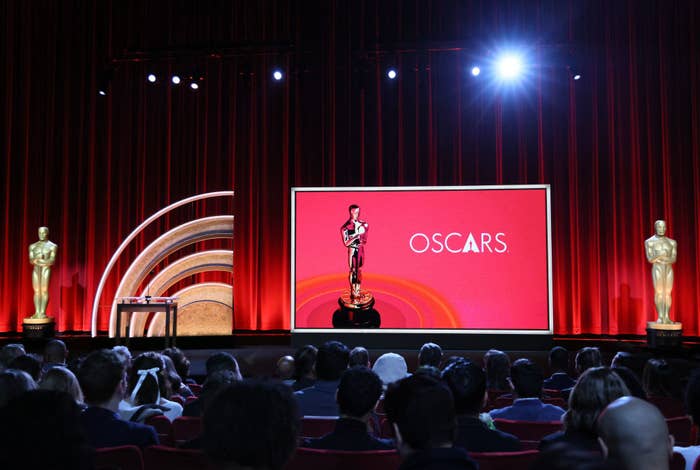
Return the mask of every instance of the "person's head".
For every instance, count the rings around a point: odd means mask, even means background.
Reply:
[[[685,394],[686,411],[695,425],[700,424],[700,369],[696,369],[691,374],[688,381]]]
[[[41,375],[41,362],[30,355],[26,354],[15,358],[9,363],[8,368],[22,370],[26,372],[33,378],[35,382],[39,382]]]
[[[536,397],[540,397],[542,393],[543,380],[544,380],[542,369],[535,363],[529,359],[522,358],[515,361],[511,367],[510,373],[515,393],[521,398]]]
[[[449,387],[453,395],[456,414],[461,415],[477,416],[483,406],[486,394],[486,375],[482,368],[468,360],[462,359],[453,362],[444,369],[442,373],[442,379]]]
[[[239,366],[237,361],[231,354],[224,352],[218,352],[210,355],[205,364],[207,376],[208,376],[219,370],[230,370],[240,377],[241,375]]]
[[[442,348],[438,345],[434,343],[431,342],[423,344],[419,351],[418,358],[419,366],[432,366],[439,369],[442,358]]]
[[[296,380],[303,378],[314,378],[314,370],[318,349],[312,345],[305,345],[297,350],[294,355],[294,374],[293,378]]]
[[[357,205],[353,204],[348,207],[350,216],[352,220],[358,220],[360,212],[360,207]]]
[[[178,394],[181,388],[183,383],[182,379],[178,373],[172,360],[170,357],[164,354],[160,354],[165,366],[165,373],[168,379],[169,389],[167,392],[166,398],[174,394]]]
[[[276,375],[280,380],[285,380],[291,379],[294,373],[294,357],[286,355],[279,358],[276,364]]]
[[[661,237],[665,235],[667,227],[666,222],[663,220],[659,220],[655,221],[654,226],[655,232],[657,236]]]
[[[579,350],[575,358],[575,366],[576,370],[579,375],[589,368],[602,366],[601,354],[599,348],[595,347],[585,347]]]
[[[7,368],[10,362],[17,357],[26,354],[26,352],[23,345],[18,343],[11,343],[7,344],[0,349],[0,368]]]
[[[618,398],[630,395],[629,391],[620,377],[608,367],[596,367],[589,369],[580,376],[569,397],[569,406],[563,420],[566,428],[579,431],[595,434],[595,424],[599,415],[607,405]]]
[[[43,390],[53,390],[67,393],[72,396],[76,403],[80,404],[84,402],[84,398],[83,393],[76,377],[68,368],[57,366],[49,369],[44,376],[40,385],[39,388]]]
[[[120,400],[124,395],[126,389],[125,368],[117,353],[111,350],[103,349],[91,353],[85,358],[78,369],[77,378],[83,392],[86,403],[90,405],[101,405]]]
[[[51,339],[46,345],[44,351],[44,363],[51,363],[64,364],[68,353],[67,348],[65,344],[62,340],[56,339]]]
[[[0,373],[0,409],[14,398],[28,391],[37,389],[37,385],[30,375],[23,371],[12,369],[8,369]]]
[[[266,383],[250,381],[239,381],[219,392],[205,411],[203,418],[202,449],[209,458],[216,463],[241,466],[253,469],[277,470],[283,467],[295,449],[299,427],[297,404],[290,388],[280,384]]]
[[[385,388],[389,384],[404,378],[408,375],[408,368],[405,360],[401,355],[394,353],[386,353],[377,358],[372,368],[372,369],[380,378]]]
[[[324,381],[331,381],[338,380],[344,371],[347,369],[349,357],[349,350],[344,344],[338,341],[328,341],[319,347],[317,352],[315,369],[317,378]]]
[[[121,345],[117,345],[112,348],[112,350],[117,356],[122,363],[124,367],[125,371],[130,371],[132,364],[132,356],[130,350],[125,346]]]
[[[341,377],[337,392],[337,401],[341,415],[347,416],[364,420],[375,407],[382,393],[382,383],[377,374],[364,366],[356,366],[346,370]]]
[[[453,443],[456,429],[455,412],[453,398],[449,388],[441,381],[428,375],[414,375],[389,385],[385,395],[384,406],[389,421],[394,426],[399,451],[404,457],[414,451],[449,446]]]
[[[3,468],[48,469],[83,469],[92,468],[92,453],[89,448],[80,421],[81,409],[68,393],[50,390],[34,390],[18,396],[0,411],[0,451],[3,456]]]
[[[646,363],[643,371],[642,382],[644,389],[648,396],[656,396],[663,397],[680,398],[681,394],[681,388],[679,376],[675,373],[669,363],[663,359],[649,359]]]
[[[555,346],[550,350],[549,357],[549,365],[551,372],[567,372],[569,365],[569,355],[568,350],[563,347],[559,346]]]
[[[219,370],[207,377],[202,387],[202,390],[200,396],[202,414],[218,392],[235,383],[243,379],[237,374],[230,370]]]
[[[349,358],[349,367],[360,366],[370,367],[370,363],[369,354],[366,348],[361,346],[357,346],[350,351]]]
[[[625,367],[632,368],[633,356],[631,353],[623,351],[618,351],[613,358],[611,362],[611,367]]]
[[[487,389],[492,390],[510,390],[510,385],[508,381],[510,371],[510,360],[508,355],[504,352],[499,350],[491,349],[485,353],[483,360],[487,379]]]
[[[673,446],[673,437],[669,435],[666,420],[657,407],[647,401],[632,397],[625,396],[617,399],[608,405],[600,415],[597,424],[597,429],[604,452],[607,456],[619,462],[624,470],[661,470],[668,469],[669,462]]]
[[[630,392],[630,395],[638,398],[645,399],[647,398],[646,392],[644,390],[640,380],[637,375],[630,369],[626,367],[621,366],[617,366],[611,368],[623,381],[627,387]]]
[[[48,227],[43,226],[38,228],[38,235],[39,239],[43,241],[47,240],[49,234],[49,230]]]
[[[132,369],[129,374],[128,383],[128,399],[135,405],[158,403],[161,397],[165,398],[170,395],[169,390],[170,386],[162,354],[151,352],[145,352],[138,355],[133,361]]]
[[[175,369],[182,380],[189,378],[191,363],[184,353],[177,347],[171,347],[173,348],[168,348],[163,351],[163,355],[168,356],[172,361],[174,365]]]

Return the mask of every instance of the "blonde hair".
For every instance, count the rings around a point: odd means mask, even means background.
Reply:
[[[84,401],[84,397],[78,381],[75,375],[67,368],[60,366],[56,366],[48,370],[45,374],[43,379],[40,384],[39,389],[66,392],[72,396],[76,403],[82,404]]]

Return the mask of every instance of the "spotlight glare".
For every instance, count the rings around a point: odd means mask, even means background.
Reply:
[[[157,79],[156,75],[152,73],[147,76],[147,80],[151,83],[155,83]]]
[[[281,81],[283,77],[283,74],[281,70],[277,69],[273,71],[273,77],[275,81]]]
[[[171,80],[173,84],[177,85],[180,84],[181,80],[181,78],[177,75],[173,75]]]
[[[515,78],[522,72],[523,66],[521,58],[519,56],[512,54],[508,54],[503,56],[499,59],[497,63],[497,67],[498,75],[503,79],[507,80],[511,80]]]
[[[396,69],[394,68],[389,68],[387,72],[387,77],[392,80],[396,79],[398,74]]]
[[[190,88],[193,90],[195,90],[199,89],[199,85],[195,82],[193,82],[190,84]]]
[[[480,67],[476,66],[474,66],[471,68],[471,72],[472,76],[479,76],[481,71]]]
[[[106,91],[102,89],[100,89],[99,91],[98,89],[98,94],[102,96],[106,96]]]
[[[576,81],[581,79],[581,75],[579,74],[575,74],[573,77],[574,81],[575,79]]]

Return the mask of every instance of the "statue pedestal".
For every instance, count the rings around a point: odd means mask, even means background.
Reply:
[[[668,323],[668,324],[653,322],[647,322],[647,343],[650,348],[671,349],[676,348],[680,348],[682,343],[682,324],[679,322]]]
[[[39,319],[35,319],[28,317],[23,320],[23,337],[26,339],[43,339],[55,337],[55,319],[50,317]]]
[[[363,329],[379,328],[381,323],[381,318],[379,312],[373,308],[375,301],[371,293],[361,290],[358,298],[352,299],[349,291],[344,292],[338,300],[340,308],[333,313],[332,323],[334,328]]]

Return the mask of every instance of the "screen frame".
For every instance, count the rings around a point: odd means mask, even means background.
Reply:
[[[291,187],[291,204],[290,217],[291,221],[290,258],[290,333],[356,333],[391,334],[401,333],[412,334],[457,334],[461,335],[480,334],[506,335],[510,334],[519,335],[552,335],[554,330],[553,319],[552,260],[551,215],[551,186],[547,184],[534,184],[530,185],[482,185],[460,186],[393,186],[371,187]],[[548,328],[544,329],[531,330],[521,329],[517,330],[505,329],[457,329],[413,328],[409,329],[385,328],[366,329],[328,328],[296,328],[295,324],[296,314],[296,215],[296,194],[304,192],[373,192],[388,191],[392,192],[409,191],[456,191],[518,190],[544,190],[546,203],[547,270]]]

